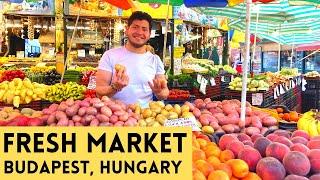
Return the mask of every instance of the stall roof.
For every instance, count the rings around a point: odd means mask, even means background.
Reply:
[[[320,48],[320,40],[319,42],[315,42],[310,44],[304,44],[297,47],[296,48],[297,51],[312,51],[319,50]]]

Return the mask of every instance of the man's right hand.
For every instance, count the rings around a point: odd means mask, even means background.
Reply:
[[[113,76],[111,83],[115,88],[119,91],[128,85],[129,81],[129,78],[127,74],[125,69],[117,71],[116,72]]]

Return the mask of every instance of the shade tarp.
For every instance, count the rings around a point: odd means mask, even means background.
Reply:
[[[299,51],[314,51],[320,49],[320,40],[319,42],[315,42],[310,44],[303,44],[296,47],[296,50]]]
[[[152,3],[163,4],[167,4],[168,1],[166,0],[138,0],[139,2],[146,3]],[[183,4],[183,0],[170,0],[170,5],[177,6],[179,6]]]

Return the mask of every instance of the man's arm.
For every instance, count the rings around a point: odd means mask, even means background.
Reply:
[[[112,77],[112,73],[107,71],[98,69],[97,73],[96,74],[96,93],[98,97],[106,96],[111,97],[116,93],[116,90],[111,87],[110,84]]]
[[[167,80],[165,83],[160,86],[162,87],[161,91],[157,92],[155,92],[155,94],[158,100],[163,100],[167,99],[167,98],[169,95],[169,90],[167,86]],[[155,79],[162,79],[166,80],[166,79],[165,75],[159,74],[155,76]]]

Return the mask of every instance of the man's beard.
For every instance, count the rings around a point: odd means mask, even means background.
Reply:
[[[128,43],[131,43],[129,44],[135,48],[140,48],[146,45],[148,43],[146,42],[142,44],[140,44],[134,43],[134,42],[129,39],[131,38],[128,38]]]

